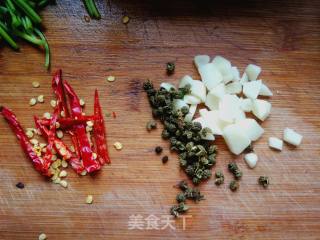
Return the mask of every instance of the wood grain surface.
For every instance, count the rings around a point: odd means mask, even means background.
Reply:
[[[0,45],[0,104],[10,107],[17,115],[24,127],[33,127],[33,116],[52,110],[49,103],[53,96],[50,87],[52,72],[62,67],[64,76],[86,102],[86,113],[92,113],[94,89],[99,89],[104,112],[117,112],[117,118],[106,118],[112,163],[95,176],[77,177],[71,169],[67,178],[70,186],[66,189],[47,181],[34,170],[20,148],[15,137],[4,120],[0,120],[0,239],[37,239],[40,233],[45,232],[49,239],[263,239],[320,239],[320,78],[320,6],[319,1],[172,1],[97,1],[102,15],[102,20],[86,22],[84,18],[85,12],[82,4],[72,0],[57,0],[57,5],[48,7],[42,14],[52,52],[52,71],[48,73],[43,67],[44,57],[41,51],[21,42],[21,52],[14,52],[6,46]],[[219,150],[217,169],[223,170],[226,176],[226,183],[217,188],[212,179],[199,187],[205,194],[206,200],[191,206],[184,231],[182,218],[172,224],[176,229],[167,228],[163,229],[129,229],[128,223],[131,215],[140,215],[144,218],[154,215],[159,218],[160,228],[179,190],[173,186],[186,176],[179,168],[176,154],[169,153],[168,143],[160,139],[161,128],[147,134],[144,124],[152,117],[146,96],[141,89],[142,82],[149,78],[157,85],[164,81],[176,83],[186,73],[198,77],[192,62],[195,54],[223,55],[243,71],[247,64],[255,63],[263,67],[262,78],[274,92],[272,115],[262,124],[266,132],[254,147],[260,159],[256,168],[251,171],[244,163],[243,156],[235,157],[231,155],[220,137],[216,140]],[[281,137],[284,127],[292,127],[304,136],[302,145],[296,149],[286,145],[281,153],[268,149],[267,140],[270,136]],[[228,185],[232,178],[225,166],[234,158],[244,172],[239,191],[235,193],[230,192]],[[160,157],[155,155],[154,147],[158,145],[163,146],[170,159],[166,165],[162,164]],[[259,175],[268,175],[272,181],[268,190],[262,189],[256,182]],[[168,78],[165,73],[166,61],[176,61],[176,73]],[[45,94],[45,103],[29,107],[29,98]],[[111,144],[118,140],[124,144],[123,151],[116,151]],[[84,203],[88,194],[94,195],[94,202],[91,206]],[[126,14],[131,18],[129,24],[124,25],[120,19]],[[105,80],[108,75],[116,75],[116,82],[110,83]],[[31,88],[31,81],[39,81],[41,85],[38,89]],[[22,190],[14,187],[19,180],[27,186]]]

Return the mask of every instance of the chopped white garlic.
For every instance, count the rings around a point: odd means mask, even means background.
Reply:
[[[210,62],[210,57],[207,55],[198,55],[194,57],[194,62],[197,68],[201,67],[201,66],[206,64]]]
[[[255,81],[245,82],[243,85],[243,91],[244,95],[248,98],[255,99],[258,97],[262,84],[262,82],[261,80],[257,80]]]
[[[269,115],[271,111],[271,103],[270,103],[267,101],[259,99],[255,99],[254,101],[253,99],[253,107],[252,111],[254,115],[262,121],[264,121]]]
[[[213,63],[209,63],[202,66],[198,69],[199,71],[199,73],[203,82],[207,88],[209,90],[210,90],[219,84],[219,83],[223,81],[223,79],[222,75],[216,66]]]
[[[253,64],[250,64],[246,67],[245,71],[247,75],[249,80],[252,81],[256,80],[259,75],[261,71],[261,67],[258,66]]]
[[[295,146],[299,146],[301,144],[303,136],[292,129],[288,128],[286,128],[285,130],[284,128],[283,139],[283,140]]]
[[[269,147],[274,148],[272,149],[280,150],[281,152],[283,145],[283,141],[281,139],[274,137],[269,137],[268,144],[269,142]]]
[[[223,137],[228,147],[231,152],[237,155],[239,154],[250,145],[251,142],[248,136],[247,135],[241,127],[237,124],[231,124],[224,128],[223,133]]]
[[[254,168],[256,165],[258,160],[258,156],[254,153],[247,153],[249,154],[245,154],[244,159],[247,164],[250,168]]]
[[[255,141],[259,139],[263,134],[264,133],[264,129],[257,123],[255,119],[246,118],[246,119],[241,120],[237,122],[239,125],[244,131],[251,141]]]

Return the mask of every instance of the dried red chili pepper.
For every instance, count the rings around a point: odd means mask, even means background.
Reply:
[[[99,162],[94,160],[93,157],[92,151],[89,140],[86,134],[85,126],[82,124],[78,124],[80,125],[74,125],[73,128],[74,133],[76,134],[78,145],[79,150],[83,163],[85,169],[88,173],[93,172],[100,169],[100,165]],[[75,118],[80,118],[82,115],[82,110],[78,96],[76,94],[70,85],[65,81],[64,82],[64,88],[66,92],[69,99],[70,108],[72,117]]]
[[[94,122],[94,136],[95,144],[99,158],[100,164],[102,165],[106,163],[111,163],[108,151],[106,139],[106,135],[104,121],[102,112],[99,100],[98,92],[99,91],[95,90],[94,105],[94,113],[96,117],[96,119]]]
[[[35,116],[34,118],[36,126],[41,132],[43,136],[43,137],[47,139],[49,144],[52,144],[53,147],[56,151],[62,158],[70,163],[72,167],[77,173],[81,173],[84,169],[83,165],[80,160],[61,139],[57,138],[55,134],[56,132],[55,124],[57,119],[57,114],[53,114],[52,120],[48,120],[50,121],[50,130],[49,130],[40,122],[43,121],[39,119]]]
[[[63,110],[65,117],[69,117],[69,112],[65,95],[64,87],[62,79],[62,71],[58,70],[54,76],[52,82],[52,87],[57,100],[57,104],[56,109],[59,111],[60,115]],[[84,169],[82,164],[78,158],[78,157],[72,157],[69,161],[74,169],[75,169],[77,173],[81,173]],[[77,155],[78,156],[80,156],[80,151],[79,149],[77,136],[72,130],[68,130],[68,132],[71,136],[71,139],[76,151]]]
[[[94,115],[92,116],[82,116],[81,118],[75,119],[69,117],[67,118],[60,118],[56,121],[60,124],[60,128],[63,129],[71,128],[75,125],[82,124],[86,124],[87,121],[93,121],[95,120],[95,116]],[[45,126],[49,126],[50,124],[50,119],[48,119],[42,118],[44,119],[39,119],[40,123]]]
[[[36,170],[40,172],[43,175],[47,176],[51,176],[52,174],[49,170],[49,168],[52,162],[51,157],[52,159],[52,155],[50,149],[51,148],[48,148],[48,152],[43,158],[38,156],[37,155],[34,150],[33,147],[25,133],[22,127],[18,121],[15,115],[12,111],[5,107],[0,106],[0,109],[1,113],[8,123],[12,130],[14,132],[18,139],[22,148],[27,156],[29,157],[33,164]]]
[[[64,88],[62,78],[62,71],[60,68],[55,74],[52,80],[52,87],[57,100],[57,108],[60,114],[62,110],[65,114],[65,118],[69,116],[69,113],[65,96],[64,92]]]

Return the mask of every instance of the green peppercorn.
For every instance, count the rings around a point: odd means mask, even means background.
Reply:
[[[152,129],[156,129],[157,125],[157,124],[154,120],[150,120],[147,124],[146,127],[148,131],[151,131]]]
[[[188,185],[186,181],[185,180],[181,180],[183,181],[180,181],[178,185],[179,187],[182,191],[186,191],[188,189]]]
[[[183,202],[187,201],[186,200],[186,197],[184,193],[179,193],[176,198],[176,199],[178,203]]]
[[[170,137],[170,133],[165,129],[163,130],[161,135],[163,139],[169,139]]]
[[[267,188],[269,184],[269,177],[265,176],[260,176],[258,180],[258,183],[264,187],[265,188]]]
[[[232,180],[229,185],[229,187],[231,190],[232,191],[236,191],[239,187],[239,183],[237,182],[238,181]]]

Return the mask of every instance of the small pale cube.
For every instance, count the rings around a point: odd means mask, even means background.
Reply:
[[[243,85],[243,92],[244,94],[247,98],[256,99],[258,96],[261,88],[262,82],[261,80],[259,80],[255,81],[245,82]]]
[[[301,144],[303,136],[298,133],[292,129],[288,128],[287,127],[284,131],[283,138],[283,140],[295,146],[299,146]]]
[[[232,153],[237,155],[239,154],[250,145],[251,142],[249,138],[243,129],[242,130],[238,124],[231,124],[224,128],[223,132],[223,136],[226,143]]]
[[[259,75],[261,71],[261,67],[258,66],[253,64],[250,64],[246,67],[245,71],[247,75],[249,80],[252,81],[256,80]]]
[[[271,111],[271,103],[270,103],[267,101],[259,99],[255,99],[253,102],[253,107],[252,111],[255,116],[262,121],[264,121],[269,115]]]
[[[210,59],[211,58],[207,55],[198,55],[194,57],[194,62],[197,68],[201,67],[201,66],[206,64],[209,63]]]
[[[279,150],[281,151],[283,147],[283,141],[281,139],[274,137],[270,137],[268,141],[269,145],[269,147],[274,149]]]
[[[245,154],[244,159],[247,164],[250,168],[254,168],[256,165],[258,160],[258,156],[254,153],[247,153],[249,154]]]

